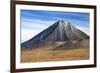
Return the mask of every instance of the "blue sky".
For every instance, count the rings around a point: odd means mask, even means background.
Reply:
[[[73,25],[84,32],[89,35],[89,15],[90,17],[89,13],[84,13],[80,12],[82,13],[76,12],[68,12],[54,11],[43,11],[29,10],[21,10],[21,17],[20,15],[21,19],[21,42],[27,41],[28,40],[36,35],[51,25],[56,22],[56,21],[62,19],[60,20],[65,20],[66,22],[68,21],[72,23],[72,25]]]

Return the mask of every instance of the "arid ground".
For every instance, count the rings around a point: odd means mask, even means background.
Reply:
[[[25,62],[23,63],[27,62],[25,63],[30,62],[39,62],[52,61],[56,61],[71,60],[80,60],[89,59],[89,49],[87,48],[79,48],[77,49],[62,50],[44,50],[40,49],[36,50],[26,50],[28,51],[24,50],[26,51],[23,50],[21,53],[21,62]]]
[[[36,62],[40,62],[55,61],[62,61],[66,60],[64,61],[71,60],[82,60],[89,59],[89,40],[87,39],[88,40],[84,40],[79,43],[75,45],[74,44],[72,48],[72,44],[70,48],[68,44],[67,43],[67,47],[66,44],[62,46],[60,46],[55,49],[45,49],[41,47],[41,50],[40,48],[38,49],[29,49],[25,50],[27,49],[21,50],[21,62],[23,63]],[[78,45],[78,47],[75,46]],[[77,48],[74,48],[75,47]]]

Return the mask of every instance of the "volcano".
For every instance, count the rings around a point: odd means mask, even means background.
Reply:
[[[34,37],[27,41],[21,44],[21,48],[29,48],[33,49],[43,47],[48,48],[46,47],[51,47],[53,50],[54,46],[55,48],[61,46],[62,45],[66,45],[67,47],[67,44],[71,44],[70,47],[72,47],[74,45],[79,43],[84,40],[89,38],[89,36],[82,31],[78,29],[69,22],[65,22],[64,20],[59,20],[52,25],[38,34]]]

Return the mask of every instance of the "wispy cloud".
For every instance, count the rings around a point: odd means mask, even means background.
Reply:
[[[45,21],[43,20],[44,21],[40,20],[33,19],[35,20],[31,19],[22,19],[21,24],[21,26],[24,30],[24,28],[28,29],[32,29],[35,28],[33,29],[44,28],[46,26],[48,26],[54,23],[54,21]]]
[[[54,23],[53,21],[42,21],[38,20],[30,21],[32,20],[28,21],[27,20],[21,23],[21,41],[24,42],[28,40],[36,35],[47,28]],[[46,25],[46,24],[50,24],[50,25]],[[34,23],[34,21],[35,21],[35,22]],[[39,22],[39,23],[38,24],[38,22]]]

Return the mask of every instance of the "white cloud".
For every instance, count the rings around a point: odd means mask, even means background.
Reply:
[[[49,26],[47,25],[36,24],[32,24],[31,28],[33,29],[21,28],[21,42],[24,42],[28,40],[36,35],[50,26],[49,24]]]
[[[21,42],[24,42],[28,40],[36,35],[38,34],[36,33],[39,33],[41,29],[39,30],[34,30],[34,31],[31,29],[22,29],[21,34]]]
[[[26,28],[30,27],[31,28],[35,27],[35,24],[37,28],[37,26],[40,27],[41,27],[42,24],[42,27],[51,25],[56,21],[52,20],[46,20],[48,21],[44,20],[34,19],[29,19],[23,18],[21,21],[22,28],[24,28],[25,25],[25,29]]]

